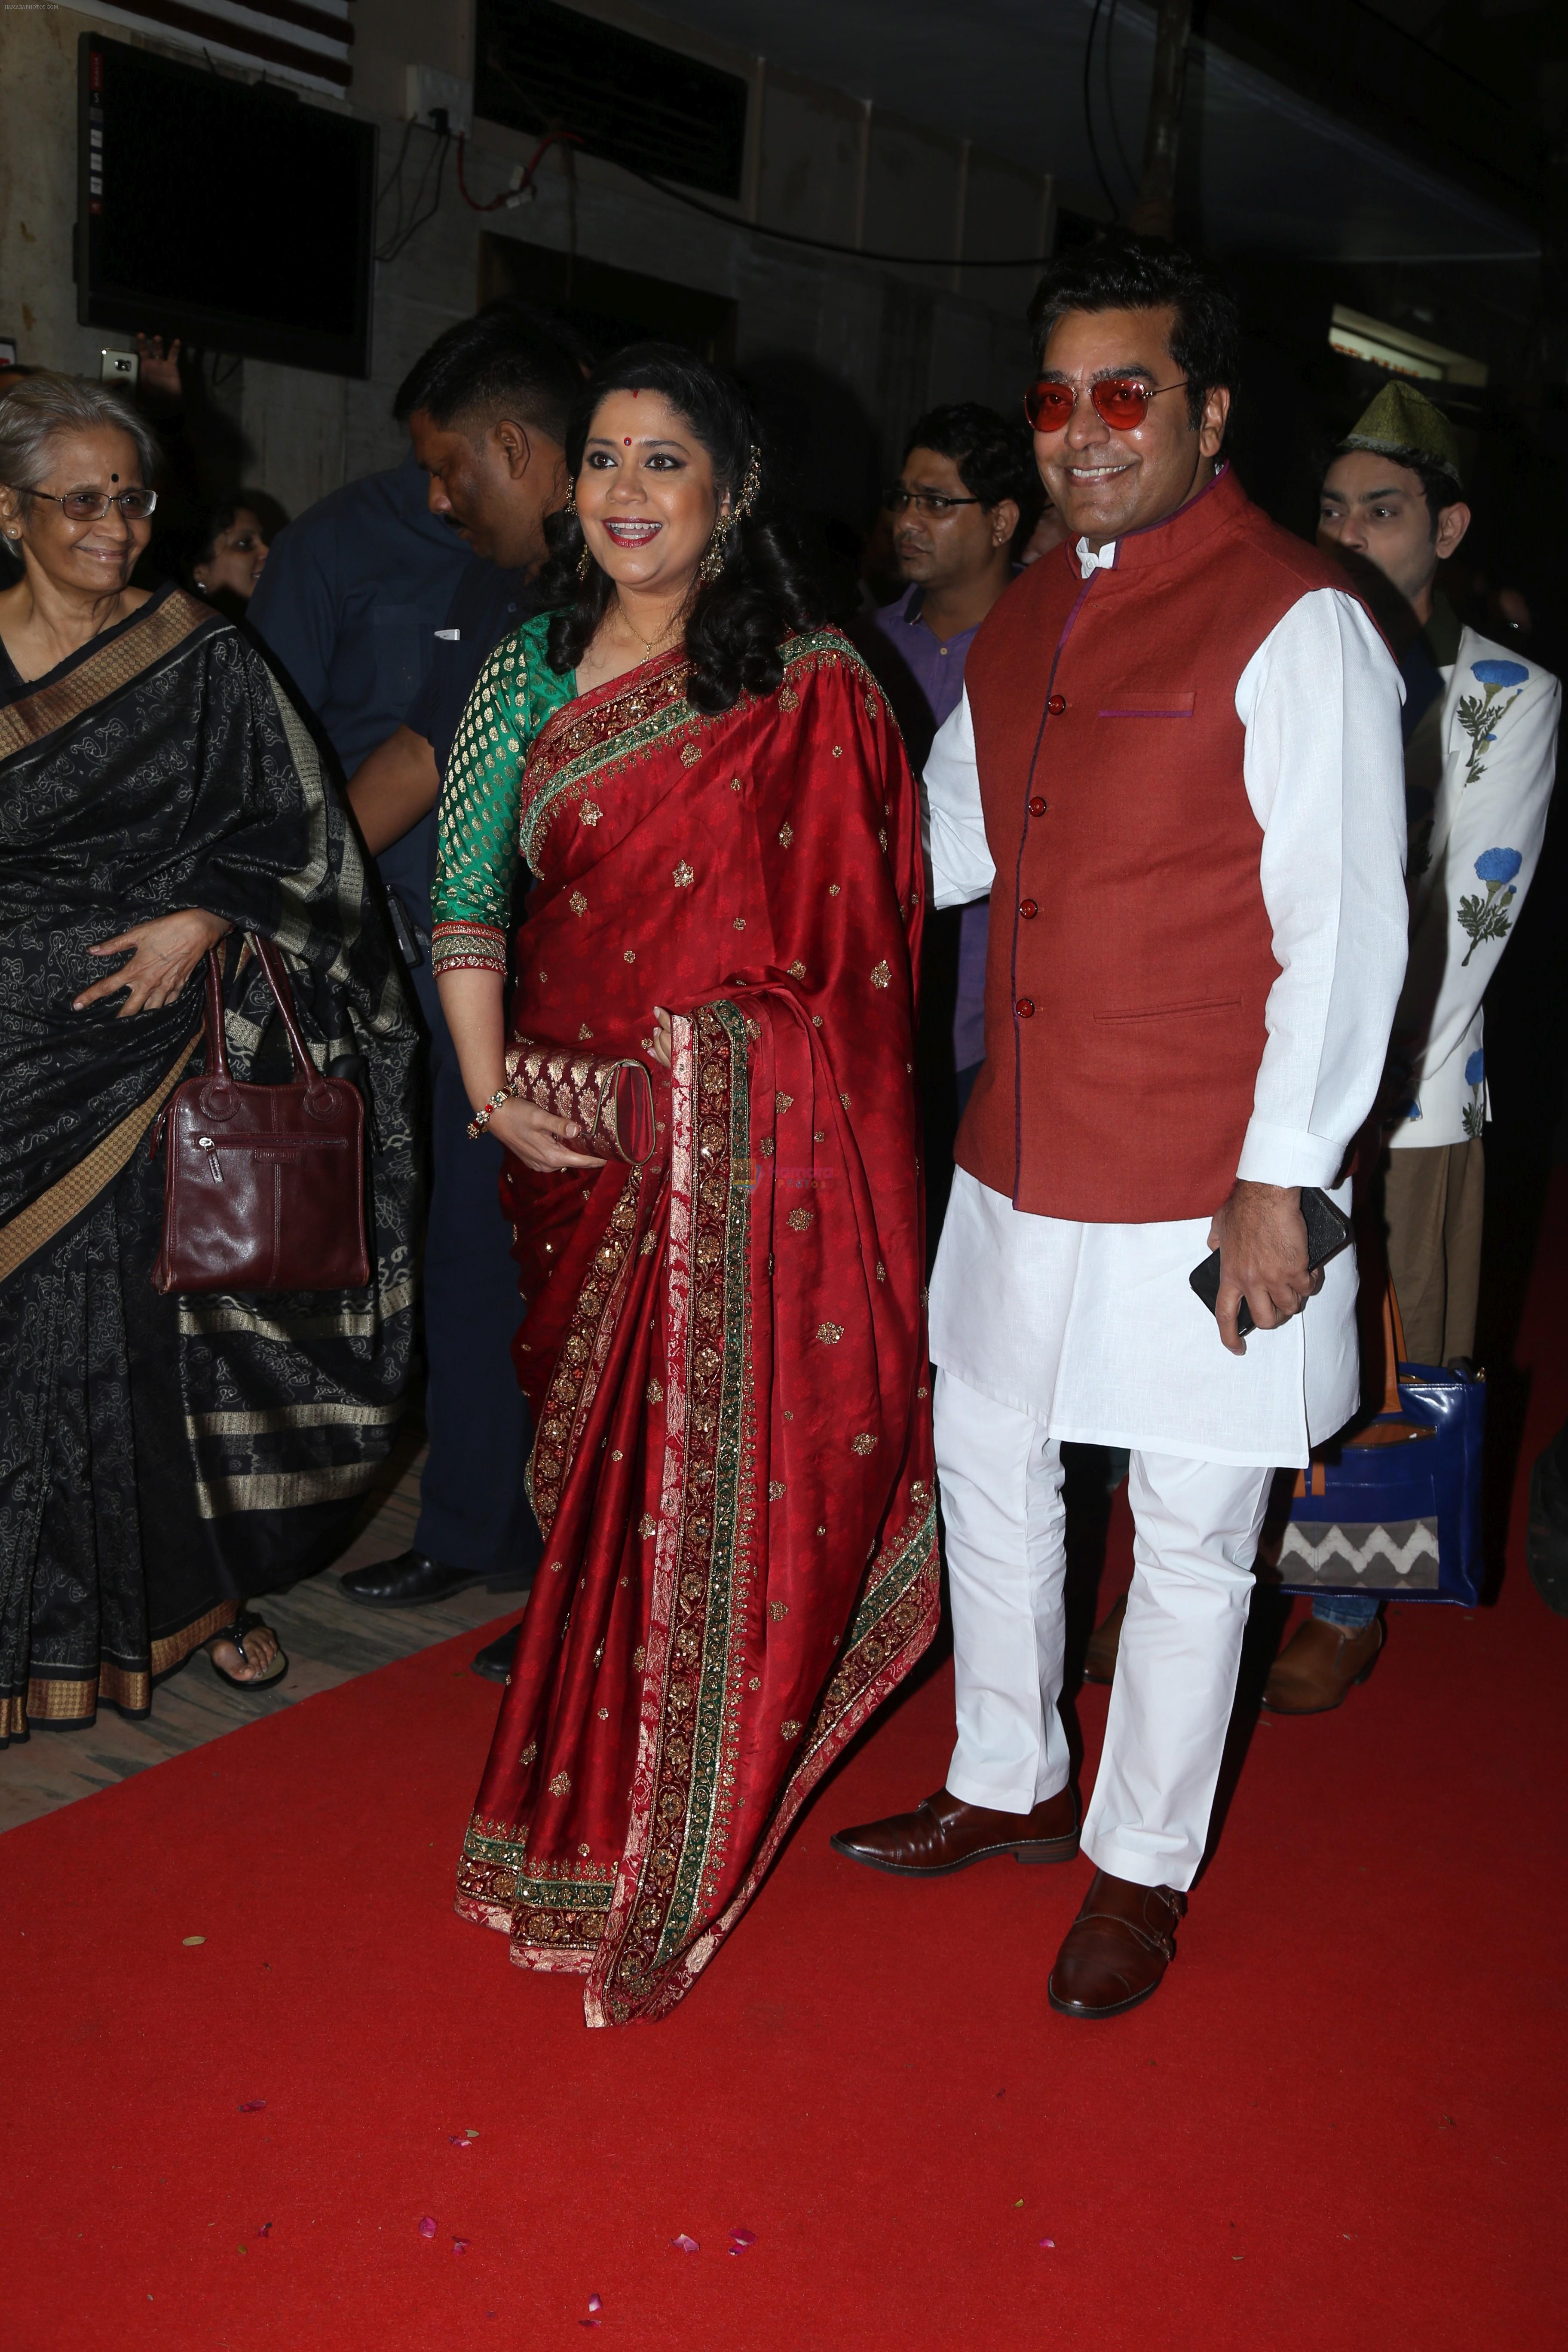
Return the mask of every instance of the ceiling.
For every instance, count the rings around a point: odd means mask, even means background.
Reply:
[[[1108,210],[1086,130],[1083,81],[1090,0],[653,0],[660,16],[1056,176],[1059,202],[1102,215]],[[1197,44],[1190,69],[1180,172],[1188,231],[1215,250],[1268,249],[1305,259],[1483,263],[1510,274],[1534,261],[1539,243],[1516,219],[1208,44]],[[1101,5],[1091,111],[1103,169],[1122,207],[1136,191],[1117,156],[1117,137],[1135,173],[1141,159],[1152,57],[1153,12],[1135,0]],[[1107,15],[1111,18],[1109,72],[1105,69]]]

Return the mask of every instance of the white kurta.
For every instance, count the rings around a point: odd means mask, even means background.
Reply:
[[[1032,1415],[1049,1435],[1210,1462],[1300,1466],[1359,1404],[1353,1259],[1348,1252],[1328,1267],[1323,1291],[1281,1329],[1249,1335],[1245,1358],[1231,1357],[1187,1279],[1208,1249],[1206,1218],[1143,1224],[1074,1223],[1025,1213],[960,1169],[952,1190],[930,1294],[932,1359],[979,1392]],[[1405,963],[1405,822],[1398,669],[1362,607],[1350,594],[1326,588],[1303,594],[1259,646],[1237,682],[1235,705],[1245,730],[1244,787],[1261,831],[1260,879],[1280,971],[1266,1003],[1268,1035],[1237,1176],[1277,1185],[1331,1185],[1375,1097]],[[984,827],[967,697],[939,732],[924,773],[935,907],[965,903],[991,892],[995,876]]]
[[[1561,688],[1552,673],[1466,627],[1453,666],[1444,670],[1445,690],[1437,720],[1431,829],[1421,870],[1410,874],[1410,961],[1394,1026],[1394,1048],[1410,1058],[1410,1088],[1401,1118],[1387,1139],[1394,1150],[1451,1146],[1479,1136],[1488,1112],[1481,1001],[1521,911],[1540,856],[1555,771]],[[1406,764],[1419,763],[1419,730]]]

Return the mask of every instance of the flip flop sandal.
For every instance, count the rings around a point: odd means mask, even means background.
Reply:
[[[233,1675],[218,1664],[212,1654],[211,1643],[222,1641],[231,1642],[238,1652],[242,1662],[246,1661],[245,1636],[264,1629],[264,1620],[254,1612],[241,1610],[231,1623],[217,1630],[204,1646],[214,1673],[222,1683],[239,1693],[249,1693],[276,1686],[289,1672],[289,1661],[280,1648],[271,1666],[259,1677],[246,1679]]]

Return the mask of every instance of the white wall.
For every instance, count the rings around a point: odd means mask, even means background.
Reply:
[[[817,465],[813,499],[856,518],[913,415],[934,399],[981,398],[1008,408],[1017,397],[1026,362],[1021,319],[1028,273],[883,267],[789,247],[735,225],[710,220],[590,157],[576,160],[575,247],[580,255],[731,297],[737,301],[742,370],[778,378],[811,417]],[[867,110],[855,97],[772,72],[619,0],[585,0],[587,11],[751,75],[754,87],[746,190],[759,219],[810,236],[952,257],[1047,249],[1050,185],[999,159],[965,152],[958,139]],[[480,216],[461,203],[450,160],[439,215],[375,280],[373,377],[362,383],[247,360],[227,373],[225,400],[235,404],[251,451],[245,473],[294,512],[342,481],[398,459],[404,442],[389,414],[395,386],[434,334],[475,307],[481,229],[566,251],[572,233],[565,166],[552,155],[532,205]],[[24,360],[95,374],[106,332],[76,324],[70,235],[75,213],[76,43],[90,11],[0,10],[0,331],[16,334]],[[405,67],[415,62],[465,75],[471,71],[471,10],[465,0],[358,0],[352,110],[380,121],[384,178],[401,139]],[[482,197],[497,192],[533,142],[480,121],[468,152],[468,185]],[[416,173],[428,134],[415,131],[406,169]]]

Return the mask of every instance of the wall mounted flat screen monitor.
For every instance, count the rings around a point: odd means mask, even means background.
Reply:
[[[85,325],[178,335],[208,349],[356,377],[369,374],[375,128],[265,85],[249,84],[90,33],[79,37],[78,318]]]

